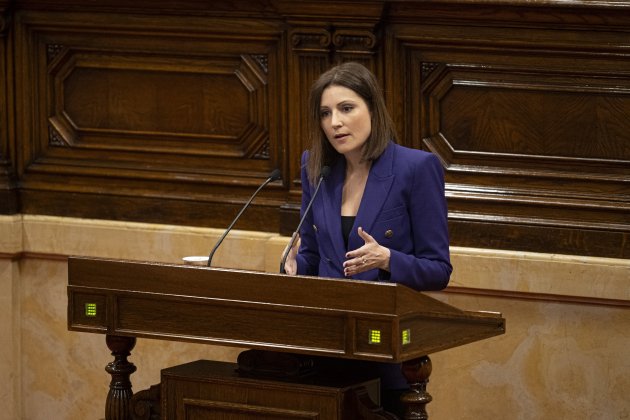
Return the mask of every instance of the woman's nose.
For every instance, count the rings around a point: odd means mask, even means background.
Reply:
[[[333,128],[337,128],[341,126],[342,126],[342,122],[337,112],[333,112],[332,114],[331,123]]]

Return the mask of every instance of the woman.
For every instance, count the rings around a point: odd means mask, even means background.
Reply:
[[[313,86],[310,93],[308,126],[311,137],[311,148],[302,155],[302,214],[310,201],[323,168],[330,167],[330,173],[325,179],[300,232],[300,239],[290,251],[285,266],[286,273],[400,283],[419,291],[444,289],[453,270],[450,263],[446,205],[442,165],[434,154],[397,145],[394,127],[375,77],[367,68],[357,63],[344,63],[322,74]],[[397,365],[374,363],[372,367],[380,373],[385,401],[390,395],[394,400],[408,386]]]

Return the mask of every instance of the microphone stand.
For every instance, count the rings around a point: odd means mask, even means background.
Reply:
[[[280,274],[286,274],[285,265],[288,255],[296,240],[300,230],[301,226],[302,226],[319,190],[323,180],[329,175],[330,171],[330,167],[325,165],[322,169],[317,185],[312,197],[305,210],[301,220],[300,221],[290,240],[289,244],[283,254],[280,265]]]
[[[213,256],[221,243],[235,224],[242,214],[248,207],[255,197],[259,192],[263,188],[269,183],[273,181],[281,178],[280,170],[276,169],[272,173],[266,181],[261,185],[258,188],[239,212],[231,223],[217,242],[211,251],[208,258],[207,266],[210,267]]]

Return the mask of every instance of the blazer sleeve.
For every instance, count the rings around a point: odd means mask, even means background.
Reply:
[[[424,154],[424,158],[413,165],[413,173],[412,184],[409,196],[409,207],[411,226],[410,238],[413,242],[413,255],[391,249],[389,281],[404,284],[416,290],[441,290],[447,286],[452,270],[449,252],[449,240],[447,220],[447,207],[445,195],[444,176],[443,169],[437,157],[432,154]]]
[[[313,209],[311,208],[304,221],[300,230],[300,244],[299,251],[296,257],[297,267],[297,274],[304,275],[311,275],[315,276],[319,274],[319,266],[320,258],[317,240],[313,227]],[[302,203],[301,201],[300,221],[303,216],[306,209],[311,199],[312,189],[306,173],[306,163],[308,159],[308,150],[302,154],[301,163]]]

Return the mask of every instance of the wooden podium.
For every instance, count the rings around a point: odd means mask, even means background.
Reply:
[[[403,372],[411,384],[410,394],[402,396],[407,405],[407,418],[427,418],[423,406],[432,399],[425,390],[431,368],[428,354],[505,333],[505,322],[499,313],[463,311],[399,284],[262,273],[182,265],[71,257],[68,263],[68,330],[106,334],[106,341],[115,359],[105,368],[112,376],[106,407],[106,419],[130,419],[129,406],[132,395],[129,377],[137,369],[127,359],[138,337],[205,343],[241,347],[281,354],[323,356],[341,359],[403,363]],[[149,393],[159,394],[157,389],[142,392]]]

